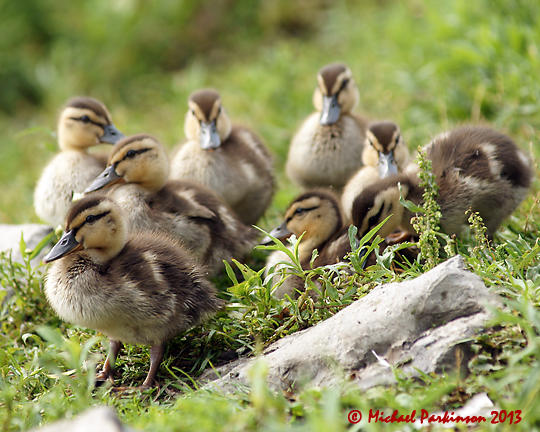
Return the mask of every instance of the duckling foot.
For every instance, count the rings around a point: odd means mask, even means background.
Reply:
[[[156,374],[161,362],[163,358],[164,350],[164,344],[159,344],[157,345],[153,345],[150,350],[150,368],[146,378],[142,385],[142,387],[150,388],[154,385],[155,379]]]
[[[162,360],[164,352],[164,344],[159,344],[157,345],[153,345],[150,349],[150,368],[148,372],[147,376],[145,380],[141,386],[136,386],[132,387],[128,386],[123,386],[113,387],[112,391],[116,393],[132,393],[136,391],[143,391],[148,390],[158,385],[155,379],[156,374]]]
[[[131,394],[137,392],[143,392],[151,389],[154,388],[150,386],[146,386],[143,384],[144,385],[136,386],[118,386],[112,387],[111,391],[114,393],[119,394]]]
[[[119,341],[113,340],[111,338],[109,352],[105,361],[103,368],[100,372],[96,374],[96,386],[100,386],[107,380],[114,384],[113,373],[113,368],[115,360],[123,344]]]
[[[100,371],[102,372],[97,373],[95,379],[95,383],[96,387],[98,387],[105,384],[106,381],[109,381],[113,386],[114,384],[114,379],[112,373],[113,372],[106,372]]]

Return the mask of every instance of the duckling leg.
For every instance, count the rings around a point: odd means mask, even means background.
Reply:
[[[99,381],[104,381],[108,379],[113,380],[112,373],[115,361],[116,358],[119,352],[122,347],[122,343],[119,341],[110,339],[110,344],[109,351],[101,372],[96,375],[96,381],[101,382]]]
[[[151,346],[150,351],[150,368],[146,378],[141,387],[150,388],[154,382],[158,369],[163,358],[164,350],[164,345],[165,344],[161,343],[156,345]]]

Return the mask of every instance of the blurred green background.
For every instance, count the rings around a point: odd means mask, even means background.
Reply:
[[[38,221],[32,209],[32,190],[43,166],[56,151],[55,126],[58,113],[65,100],[74,95],[89,95],[105,101],[117,126],[127,134],[147,132],[159,137],[170,149],[182,139],[187,95],[196,88],[210,86],[217,88],[233,120],[250,126],[261,135],[274,153],[280,181],[280,191],[268,216],[275,219],[296,191],[281,173],[290,138],[304,117],[312,110],[311,100],[317,69],[331,61],[344,61],[352,68],[362,96],[358,110],[371,117],[397,120],[411,149],[427,142],[434,134],[463,122],[488,122],[511,136],[523,147],[539,156],[540,42],[540,6],[537,0],[374,1],[290,0],[261,1],[241,0],[165,0],[153,3],[144,0],[24,1],[0,0],[0,186],[0,223]]]

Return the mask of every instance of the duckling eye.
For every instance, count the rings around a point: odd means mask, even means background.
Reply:
[[[126,154],[127,159],[128,158],[132,158],[136,155],[136,151],[132,149],[133,150],[129,150]]]
[[[370,140],[368,140],[369,144],[373,147],[374,147],[374,145],[372,141]]]
[[[88,216],[87,216],[85,220],[87,224],[88,223],[91,224],[97,220],[99,218],[95,215],[90,215]]]
[[[395,143],[398,144],[400,139],[400,135],[397,135],[395,139]]]
[[[82,121],[84,123],[89,123],[91,121],[88,115],[84,115],[80,117],[80,121]]]
[[[297,208],[294,213],[296,214],[294,215],[299,215],[304,213],[307,210],[303,208]]]

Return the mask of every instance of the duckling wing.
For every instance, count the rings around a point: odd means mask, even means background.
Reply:
[[[261,170],[271,170],[272,160],[273,159],[269,151],[260,138],[248,128],[242,126],[234,125],[227,141],[229,143],[236,144],[237,150],[243,150],[238,156],[247,160],[248,160],[255,165]]]
[[[348,236],[348,227],[342,229],[332,237],[320,248],[318,256],[314,263],[314,267],[316,267],[333,264],[343,261],[344,256],[351,251],[350,242]]]
[[[152,197],[152,207],[173,217],[179,224],[182,219],[183,232],[186,232],[189,224],[189,238],[186,244],[190,249],[196,250],[196,255],[212,270],[216,271],[222,268],[222,261],[241,257],[251,250],[255,243],[257,235],[254,229],[243,224],[225,202],[209,189],[197,183],[188,181],[170,181],[167,186]],[[188,236],[187,232],[184,236]]]
[[[197,324],[206,316],[214,312],[220,307],[221,303],[216,297],[213,285],[203,278],[192,258],[188,254],[166,235],[157,233],[140,233],[134,235],[110,266],[110,279],[115,281],[117,307],[121,316],[130,317],[132,325],[136,322],[138,343],[153,343],[166,340],[186,329]]]

